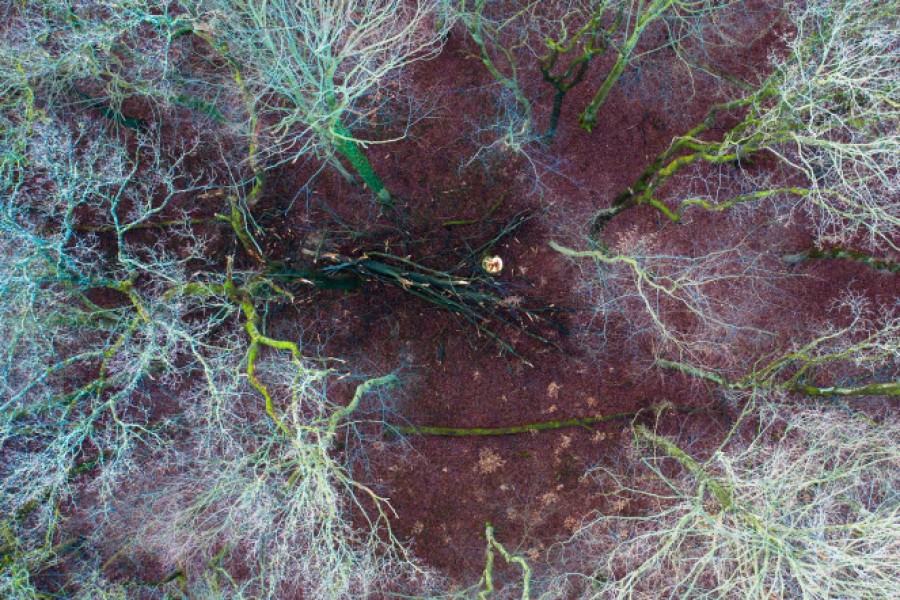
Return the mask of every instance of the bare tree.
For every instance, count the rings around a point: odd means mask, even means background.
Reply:
[[[606,222],[624,209],[639,204],[652,205],[676,222],[692,206],[721,212],[739,204],[756,203],[768,199],[777,205],[786,220],[808,213],[820,243],[865,244],[872,250],[897,251],[898,217],[898,125],[900,118],[896,76],[900,55],[890,33],[897,30],[898,6],[894,3],[818,1],[789,7],[795,35],[786,41],[788,47],[784,55],[774,57],[774,73],[751,95],[714,107],[707,120],[673,142],[630,188],[615,198],[612,207],[599,212],[594,228],[598,234]],[[736,164],[765,154],[776,157],[785,169],[780,175],[755,182],[751,190],[732,197],[717,194],[677,199],[673,210],[658,193],[664,182],[698,162],[716,165]],[[719,142],[703,139],[721,112],[746,110],[748,115]]]
[[[717,383],[727,390],[768,390],[800,393],[812,396],[860,396],[875,395],[900,396],[900,379],[896,374],[900,366],[900,318],[897,306],[875,308],[861,296],[848,295],[838,306],[838,314],[842,311],[849,313],[849,321],[841,327],[830,323],[811,341],[794,347],[773,358],[757,362],[752,371],[731,380],[719,373],[681,362],[662,359],[656,360],[659,366]]]
[[[516,128],[502,127],[503,137],[511,147],[521,149],[528,143],[536,141],[550,142],[558,127],[562,104],[568,92],[584,81],[595,58],[607,54],[615,56],[614,63],[580,116],[581,125],[589,131],[595,126],[600,109],[628,66],[634,65],[660,47],[639,48],[640,42],[646,43],[646,32],[658,26],[666,32],[664,46],[673,48],[690,69],[702,67],[690,61],[683,48],[691,43],[696,45],[717,35],[719,13],[742,9],[737,2],[711,2],[704,0],[633,0],[589,2],[569,0],[559,2],[489,3],[482,0],[471,2],[445,0],[447,13],[464,24],[479,50],[482,62],[507,94],[512,96],[521,116]],[[532,108],[537,90],[530,87],[525,75],[532,59],[545,80],[553,89],[553,100],[547,127],[543,134],[538,135]]]
[[[390,194],[374,170],[362,149],[371,144],[389,143],[393,140],[362,139],[352,132],[357,122],[364,122],[366,114],[391,98],[377,99],[378,93],[408,64],[434,56],[441,48],[445,30],[435,24],[435,1],[361,0],[350,2],[277,1],[261,3],[238,0],[216,0],[212,2],[185,2],[194,31],[207,39],[238,68],[237,83],[244,88],[251,117],[250,128],[259,138],[259,151],[278,162],[291,161],[311,150],[328,159],[336,153],[345,159],[384,205],[390,202]]]
[[[691,453],[669,437],[642,425],[634,425],[634,450],[640,465],[630,472],[598,467],[593,473],[612,496],[647,506],[632,516],[598,515],[588,520],[571,538],[565,556],[570,570],[579,574],[556,578],[554,590],[590,598],[635,598],[667,596],[701,598],[841,597],[858,598],[893,596],[898,592],[897,501],[898,471],[897,423],[891,419],[879,424],[862,421],[837,408],[781,407],[779,396],[760,395],[748,404],[726,440],[712,452]]]
[[[2,45],[4,99],[0,111],[4,149],[0,164],[0,246],[3,355],[0,361],[0,504],[0,590],[7,597],[39,597],[46,592],[39,574],[58,570],[67,574],[49,587],[81,595],[122,592],[123,586],[107,580],[106,566],[133,550],[174,569],[170,577],[144,584],[166,590],[189,587],[201,593],[284,597],[285,590],[305,589],[314,596],[365,595],[403,577],[413,587],[428,578],[391,534],[381,537],[389,504],[353,479],[332,446],[368,391],[393,382],[393,376],[361,380],[349,405],[323,394],[324,381],[336,375],[320,357],[303,354],[296,342],[269,337],[257,307],[292,299],[291,293],[261,272],[238,270],[210,255],[187,200],[206,198],[221,191],[220,172],[189,167],[208,142],[191,136],[164,141],[159,125],[147,122],[138,127],[91,103],[80,103],[74,84],[103,73],[67,69],[93,37],[88,8],[79,6],[69,20],[52,11],[47,21],[26,12],[10,15],[41,31],[49,31],[76,50],[47,54],[27,36],[7,38]],[[145,534],[146,514],[134,521],[134,486],[153,480],[186,504],[150,503],[161,519],[153,537]],[[159,24],[149,10],[128,21],[112,18],[103,32],[118,44],[135,28],[151,24],[174,36],[175,19]],[[247,548],[216,546],[230,535],[244,536],[258,557],[249,570],[241,560]],[[143,93],[156,101],[159,114],[169,109],[164,87],[149,86]],[[348,516],[353,509],[372,516],[369,528],[356,526]],[[167,481],[167,469],[177,467],[187,476]],[[98,95],[112,111],[112,95]],[[64,503],[76,508],[63,515]]]
[[[551,242],[552,249],[578,262],[585,281],[581,287],[597,318],[606,321],[624,318],[628,324],[628,334],[642,351],[649,351],[655,356],[678,357],[682,360],[706,365],[709,360],[722,367],[738,360],[733,350],[737,340],[772,335],[749,318],[756,304],[765,304],[773,282],[778,276],[779,265],[766,256],[750,248],[741,235],[691,256],[666,252],[660,236],[627,231],[607,247],[577,250]]]

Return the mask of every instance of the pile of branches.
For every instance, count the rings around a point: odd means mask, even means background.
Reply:
[[[481,269],[471,267],[471,260],[464,260],[448,271],[432,269],[410,259],[383,252],[368,251],[355,258],[336,253],[303,248],[300,253],[318,263],[327,263],[323,268],[295,268],[282,263],[272,263],[268,269],[269,277],[286,282],[300,282],[321,289],[355,289],[369,282],[377,282],[398,288],[402,291],[442,309],[458,315],[511,354],[527,362],[515,349],[505,336],[507,332],[518,331],[544,344],[557,345],[545,332],[554,331],[564,335],[568,332],[557,316],[565,309],[551,305],[541,305],[532,298],[524,295],[505,293],[505,284],[492,278]],[[469,258],[483,256],[503,237],[527,220],[527,215],[517,215],[494,240],[475,250]]]

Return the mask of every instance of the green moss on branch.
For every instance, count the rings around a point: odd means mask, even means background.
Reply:
[[[391,430],[404,435],[440,436],[451,437],[468,437],[513,435],[541,431],[560,429],[574,427],[588,427],[592,425],[624,418],[634,417],[636,413],[616,413],[607,415],[550,421],[506,427],[490,428],[463,428],[420,426],[391,426]]]
[[[486,523],[485,536],[487,542],[485,566],[483,573],[484,588],[478,595],[479,600],[485,600],[495,591],[493,579],[493,572],[495,556],[494,551],[498,551],[507,563],[518,565],[522,571],[522,600],[528,600],[531,596],[530,592],[532,572],[531,568],[523,557],[510,553],[494,536],[495,530],[491,523]]]

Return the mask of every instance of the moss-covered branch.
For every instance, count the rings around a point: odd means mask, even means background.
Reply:
[[[348,417],[358,408],[363,396],[378,387],[389,387],[395,385],[399,379],[393,374],[380,377],[369,379],[358,385],[352,398],[348,405],[337,410],[330,416],[328,427],[328,436],[332,436],[335,434],[340,422]]]
[[[496,64],[492,57],[485,35],[487,33],[495,37],[497,33],[485,22],[484,13],[488,0],[475,0],[473,11],[465,15],[464,22],[473,40],[479,49],[482,62],[496,81],[512,94],[523,113],[527,128],[533,124],[531,103],[521,90],[518,80],[516,61],[511,50],[499,43],[495,44],[496,48],[504,58],[511,72],[509,76],[505,75]]]
[[[370,162],[351,133],[337,117],[332,124],[331,136],[334,142],[335,147],[342,156],[346,158],[363,181],[374,193],[379,204],[383,206],[392,206],[393,202],[391,194],[382,181],[375,172]]]
[[[522,569],[522,600],[528,600],[531,596],[531,580],[532,572],[531,568],[523,557],[512,554],[494,537],[494,528],[490,523],[486,523],[485,536],[487,542],[485,567],[483,573],[484,588],[478,595],[479,600],[486,600],[494,591],[493,572],[495,556],[494,551],[498,551],[508,564],[516,564]]]
[[[204,27],[185,27],[179,30],[179,35],[190,33],[195,35],[204,40],[231,68],[233,72],[233,79],[241,96],[246,111],[249,116],[248,132],[249,136],[248,155],[248,161],[253,174],[253,186],[247,197],[247,204],[252,208],[259,201],[264,191],[265,181],[264,170],[259,161],[259,118],[255,107],[256,101],[246,84],[242,66],[232,54],[227,42],[222,41],[214,37],[210,31]]]
[[[596,424],[624,418],[634,417],[636,413],[618,413],[588,417],[549,421],[505,427],[489,428],[465,428],[391,425],[389,430],[405,435],[437,436],[452,437],[466,437],[514,435],[518,434],[575,427],[588,427]]]
[[[663,368],[677,371],[694,377],[711,381],[729,390],[774,389],[795,393],[800,393],[812,396],[864,396],[877,395],[900,396],[900,381],[880,383],[872,383],[859,386],[816,386],[798,381],[809,369],[813,362],[820,364],[828,361],[804,360],[802,353],[793,353],[738,380],[730,380],[719,374],[684,363],[657,358],[657,365]],[[795,362],[801,364],[798,373],[783,382],[779,382],[774,378],[780,370]]]
[[[701,483],[710,490],[718,503],[723,510],[730,511],[734,509],[734,498],[732,489],[725,483],[708,473],[703,466],[690,456],[674,443],[664,437],[652,432],[642,425],[635,425],[634,430],[637,438],[642,441],[654,445],[676,461]]]
[[[757,105],[775,93],[771,85],[766,85],[748,96],[713,106],[704,121],[678,138],[645,169],[634,184],[616,196],[609,208],[597,212],[592,228],[592,235],[597,236],[609,221],[621,212],[639,205],[651,205],[675,223],[679,221],[682,212],[690,206],[699,206],[711,210],[723,210],[736,204],[769,196],[775,193],[790,192],[795,188],[781,188],[777,190],[761,190],[755,193],[743,195],[724,203],[713,204],[695,199],[685,201],[674,212],[655,197],[656,191],[669,179],[687,167],[700,161],[712,164],[725,164],[741,160],[763,148],[765,142],[770,145],[773,140],[764,140],[758,135],[741,139],[741,132],[756,122],[753,115],[749,115],[729,132],[727,139],[719,142],[702,140],[701,136],[710,130],[715,124],[719,114]],[[798,190],[802,195],[806,190]]]
[[[615,63],[599,89],[581,115],[580,119],[582,127],[589,131],[595,126],[598,112],[624,71],[640,38],[649,25],[664,15],[675,0],[652,0],[644,9],[642,13],[637,19],[631,32],[617,54]]]
[[[815,259],[839,259],[856,261],[876,270],[881,270],[896,274],[900,272],[900,262],[875,257],[866,253],[841,247],[832,247],[830,248],[813,248],[786,255],[782,259],[785,263],[794,264]]]
[[[228,295],[241,309],[246,319],[244,327],[251,341],[246,357],[246,374],[252,386],[258,390],[264,399],[266,412],[282,432],[289,437],[293,433],[276,411],[274,401],[267,387],[256,375],[256,369],[259,356],[260,347],[264,346],[279,350],[286,350],[290,352],[294,363],[298,368],[303,369],[301,351],[295,343],[283,340],[277,340],[264,335],[259,330],[260,318],[251,300],[244,291],[238,288],[229,280],[225,285],[225,290]]]
[[[544,79],[554,88],[554,97],[548,127],[543,137],[545,143],[550,143],[557,129],[563,101],[567,93],[582,81],[594,56],[605,52],[609,45],[609,38],[621,23],[623,13],[620,11],[618,17],[611,26],[605,29],[601,28],[601,22],[609,6],[609,1],[604,1],[597,5],[588,21],[567,41],[549,39],[545,41],[547,52],[541,59],[540,69]],[[561,55],[571,54],[580,45],[580,53],[570,60],[565,69],[558,73],[553,72]]]

